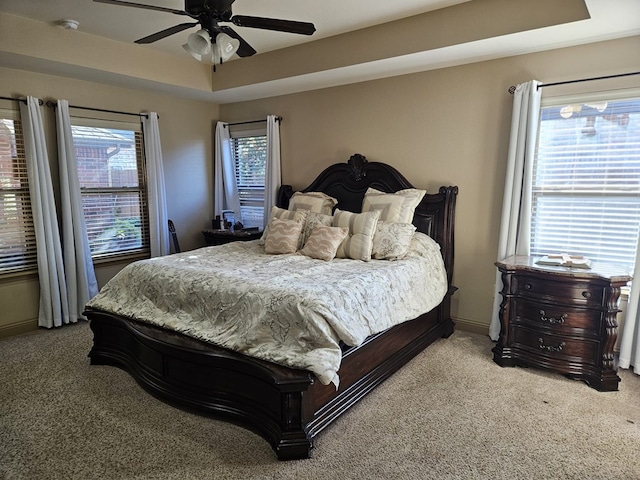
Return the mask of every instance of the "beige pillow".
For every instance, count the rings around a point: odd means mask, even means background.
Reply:
[[[322,225],[315,226],[300,253],[309,257],[326,261],[332,260],[336,255],[337,249],[348,234],[348,228],[344,227],[335,227]]]
[[[370,187],[366,192],[363,200],[362,211],[365,212],[377,210],[381,211],[380,220],[393,223],[412,223],[416,207],[420,202],[426,193],[426,190],[412,189],[408,189],[400,190],[394,193],[388,193],[382,192]],[[398,198],[402,199],[399,202]]]
[[[289,210],[306,210],[317,213],[331,215],[333,211],[333,207],[337,204],[337,199],[334,198],[321,192],[295,192],[291,198],[289,204]]]
[[[330,226],[332,225],[333,218],[331,215],[327,215],[319,213],[312,212],[308,212],[305,224],[303,230],[302,245],[304,246],[308,240],[314,228],[319,225]]]
[[[405,223],[391,223],[378,221],[373,240],[372,258],[383,260],[397,260],[403,258],[407,253],[416,228],[413,224]]]
[[[287,210],[274,206],[273,206],[271,210],[269,222],[265,228],[262,236],[259,241],[259,245],[265,245],[265,242],[269,227],[269,225],[274,218],[283,219],[293,219],[301,222],[303,226],[309,212],[301,210],[299,211],[291,211]],[[302,247],[302,241],[303,239],[301,235],[300,237],[298,249]]]
[[[350,258],[360,260],[369,261],[371,257],[373,241],[373,237],[380,212],[378,211],[367,212],[358,214],[337,209],[335,210],[333,220],[333,226],[342,227],[347,227],[349,230],[349,235],[343,240],[336,253],[336,257],[341,258]]]
[[[294,253],[297,251],[303,225],[303,221],[293,220],[288,220],[275,218],[270,221],[268,230],[265,241],[265,252],[269,254],[285,254]]]

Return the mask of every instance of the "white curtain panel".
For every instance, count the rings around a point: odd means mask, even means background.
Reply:
[[[222,210],[233,210],[236,219],[242,222],[240,203],[235,174],[235,167],[232,152],[231,141],[227,124],[223,122],[217,122],[216,126],[215,135],[214,168],[214,210],[216,215],[222,215]]]
[[[68,101],[58,99],[56,111],[56,121],[60,183],[60,208],[62,215],[62,241],[69,310],[69,321],[74,323],[79,319],[85,319],[82,315],[86,303],[98,293],[98,286],[95,275],[84,216],[74,143],[72,133]]]
[[[633,281],[628,301],[626,315],[620,336],[620,349],[618,367],[626,369],[633,367],[635,373],[640,375],[640,311],[639,307],[640,303],[640,281]],[[634,272],[640,272],[640,255],[636,253],[636,259]],[[640,253],[640,240],[636,251]]]
[[[528,255],[530,250],[531,195],[532,169],[537,135],[541,96],[540,83],[533,80],[526,83],[518,85],[514,93],[510,139],[507,164],[498,250],[498,260],[514,255]],[[502,280],[500,274],[496,271],[496,277],[493,308],[489,332],[490,338],[495,341],[499,339],[500,329],[499,311],[502,298],[500,292],[502,288]]]
[[[20,103],[20,110],[23,129],[30,195],[37,247],[37,260],[40,290],[38,326],[50,328],[69,323],[69,310],[62,251],[52,184],[41,113],[37,98],[27,96],[26,103]]]
[[[267,152],[265,182],[264,215],[264,227],[268,223],[272,206],[276,205],[277,196],[281,183],[281,166],[280,143],[280,118],[274,115],[267,115]]]
[[[168,220],[163,162],[157,112],[150,112],[142,115],[142,122],[146,162],[147,188],[149,211],[150,245],[151,257],[164,256],[170,254],[170,240],[168,228]]]

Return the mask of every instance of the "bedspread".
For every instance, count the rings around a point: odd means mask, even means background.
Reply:
[[[335,259],[330,262],[311,259],[300,254],[267,255],[257,241],[237,242],[131,263],[110,280],[87,306],[159,326],[251,356],[289,367],[312,371],[323,384],[338,383],[338,371],[341,360],[340,339],[348,345],[357,346],[369,336],[430,311],[442,301],[447,290],[447,277],[438,244],[426,235],[416,232],[408,256],[398,261],[374,260],[369,262],[347,259]]]

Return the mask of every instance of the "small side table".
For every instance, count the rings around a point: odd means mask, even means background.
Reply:
[[[618,389],[619,378],[615,367],[613,350],[617,335],[617,316],[620,290],[632,278],[624,267],[594,262],[591,269],[536,265],[537,257],[513,256],[495,263],[501,274],[503,286],[500,310],[501,331],[497,345],[493,349],[493,359],[499,365],[505,367],[520,365],[549,369],[583,381],[599,391],[613,391]]]
[[[215,246],[237,241],[246,241],[260,239],[262,235],[262,230],[215,230],[209,229],[202,231],[207,246]]]

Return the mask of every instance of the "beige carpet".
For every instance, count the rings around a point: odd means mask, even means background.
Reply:
[[[269,445],[260,437],[237,426],[183,412],[162,403],[142,390],[127,373],[112,367],[89,365],[87,354],[91,346],[91,333],[86,323],[76,325],[0,341],[0,478],[8,480],[135,479],[485,479],[640,479],[640,377],[626,370],[620,372],[622,379],[619,392],[601,393],[562,376],[531,369],[497,367],[491,360],[491,342],[483,336],[457,331],[451,338],[439,340],[317,438],[313,459],[279,463]]]

